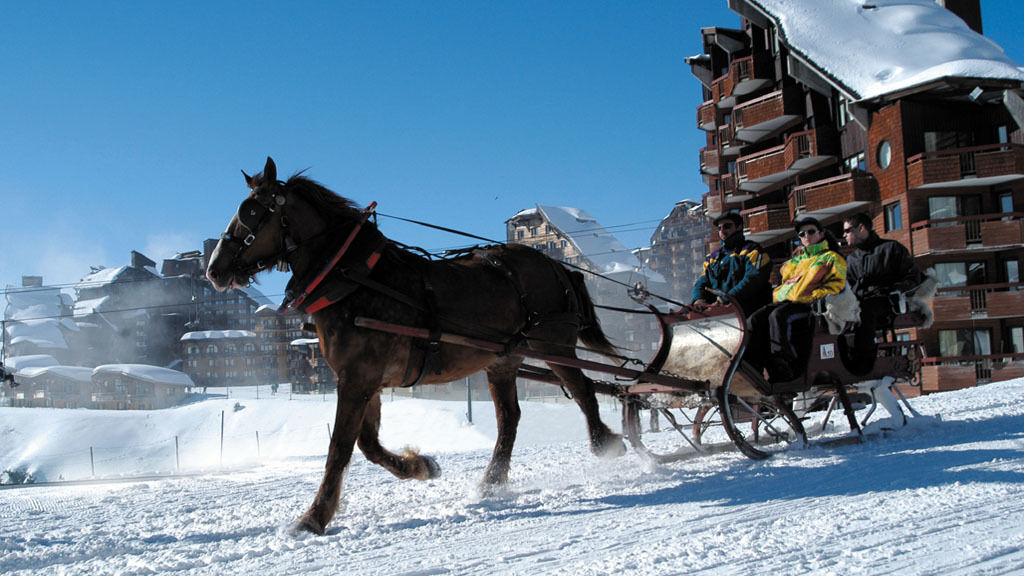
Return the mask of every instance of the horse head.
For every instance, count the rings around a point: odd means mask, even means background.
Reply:
[[[286,221],[283,214],[288,200],[288,194],[283,183],[277,180],[276,167],[272,159],[268,156],[263,172],[251,177],[242,171],[250,192],[231,219],[212,254],[207,269],[207,276],[215,288],[220,291],[249,285],[253,276],[275,265],[285,262],[290,248],[290,237],[285,233]]]

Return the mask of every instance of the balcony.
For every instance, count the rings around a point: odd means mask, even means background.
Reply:
[[[764,205],[740,212],[745,218],[749,235],[753,238],[757,235],[761,237],[779,232],[790,232],[792,228],[792,218],[787,204]]]
[[[768,140],[803,122],[800,107],[802,102],[799,91],[792,87],[768,94],[741,104],[735,107],[732,120],[735,127],[735,138],[747,143],[756,143]]]
[[[938,288],[931,304],[935,317],[943,322],[968,321],[982,318],[993,319],[1019,317],[1024,303],[1024,283],[1001,283],[999,284],[985,284],[961,286],[950,286]]]
[[[973,387],[979,383],[1014,379],[1024,376],[1024,354],[994,354],[990,355],[950,357],[927,357],[922,359],[922,393],[937,392]]]
[[[700,150],[700,157],[701,173],[708,175],[717,175],[721,173],[722,163],[718,148],[705,147]]]
[[[1024,243],[1024,212],[1011,212],[929,220],[916,222],[911,225],[911,237],[912,251],[915,256],[947,251],[965,250],[967,246],[987,248],[1000,248]]]
[[[757,52],[753,55],[733,60],[728,73],[713,81],[712,86],[713,97],[719,109],[729,109],[734,107],[740,99],[745,98],[771,87],[773,83],[774,62],[770,54],[763,52]]]
[[[764,194],[775,190],[794,180],[800,175],[826,166],[837,161],[833,150],[835,142],[833,138],[826,137],[827,131],[815,129],[792,134],[788,137],[785,144],[737,159],[736,164],[740,190],[754,194]]]
[[[863,209],[878,198],[877,184],[873,177],[846,174],[794,187],[789,200],[791,212],[795,214],[799,213],[816,217],[820,219],[833,214],[845,214],[859,209]]]
[[[734,158],[740,155],[743,143],[735,139],[733,127],[731,123],[718,127],[718,140],[721,152],[722,158]]]
[[[716,119],[717,112],[713,101],[707,101],[697,108],[697,120],[698,128],[705,131],[711,131],[715,130],[717,122]]]
[[[907,159],[908,189],[923,189],[962,186],[966,187],[983,186],[991,186],[1024,178],[1024,146],[1008,143],[921,153]]]

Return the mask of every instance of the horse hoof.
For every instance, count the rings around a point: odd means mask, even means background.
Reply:
[[[323,526],[312,518],[308,513],[298,518],[292,526],[292,532],[297,533],[304,532],[319,535],[323,535],[325,532],[325,526]]]
[[[441,468],[433,457],[427,456],[421,456],[423,462],[427,473],[426,479],[433,479],[441,476]]]
[[[609,437],[608,441],[601,445],[595,447],[594,452],[599,458],[608,459],[618,458],[624,455],[627,451],[626,446],[621,435],[616,434]]]

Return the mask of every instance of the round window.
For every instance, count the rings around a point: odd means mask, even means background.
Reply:
[[[880,168],[884,169],[888,168],[891,162],[891,148],[890,144],[887,140],[883,140],[878,146],[877,155],[877,161]]]

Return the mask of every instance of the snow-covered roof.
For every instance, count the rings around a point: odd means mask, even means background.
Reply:
[[[188,375],[182,372],[161,367],[139,364],[109,364],[96,367],[93,371],[93,375],[103,375],[118,374],[145,381],[160,384],[177,385],[191,387],[195,385]]]
[[[127,265],[113,268],[104,268],[91,273],[83,277],[78,287],[81,288],[93,288],[109,284],[115,282],[120,275],[129,268]]]
[[[18,372],[19,377],[30,379],[46,375],[55,375],[65,379],[85,383],[91,382],[91,377],[93,372],[92,368],[73,366],[54,365],[56,366],[36,367],[32,367],[23,369]]]
[[[109,299],[109,296],[102,296],[104,297],[89,299],[79,300],[75,302],[73,311],[74,317],[81,317],[99,313],[103,311],[104,305]]]
[[[36,354],[34,355],[13,356],[5,359],[4,362],[5,367],[16,372],[26,368],[53,366],[60,364],[52,355],[44,354]]]
[[[869,99],[920,86],[948,77],[1024,81],[1024,72],[995,42],[971,30],[964,21],[932,0],[747,0],[776,22],[781,35],[793,50],[835,82],[855,100]]]
[[[547,220],[572,242],[578,251],[597,267],[599,273],[608,274],[623,272],[634,272],[642,265],[634,254],[586,212],[578,208],[547,206],[538,205],[537,208]]]
[[[60,329],[61,326],[78,328],[70,322],[64,322],[55,318],[42,318],[9,323],[5,328],[9,344],[14,345],[24,343],[30,343],[45,349],[67,349],[68,345],[63,333]]]
[[[319,338],[299,338],[301,339],[296,339],[290,342],[290,346],[305,346],[319,344]]]
[[[208,330],[204,331],[194,331],[185,333],[180,339],[182,341],[208,340],[215,339],[241,338],[254,338],[257,336],[255,332],[244,330]]]

